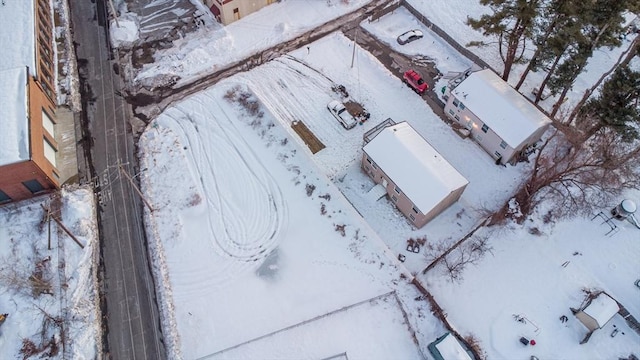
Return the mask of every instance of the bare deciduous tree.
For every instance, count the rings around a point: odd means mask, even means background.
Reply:
[[[640,140],[629,143],[622,142],[619,134],[609,128],[602,128],[585,142],[583,136],[572,128],[565,127],[562,132],[556,128],[540,147],[535,157],[532,170],[526,182],[512,200],[493,216],[491,225],[510,217],[521,223],[542,200],[551,199],[555,206],[553,211],[555,216],[565,216],[571,214],[590,213],[608,203],[625,188],[640,188],[640,171],[635,160],[640,154]],[[519,207],[517,212],[511,211],[514,206]]]
[[[444,268],[443,270],[452,282],[461,281],[463,278],[463,272],[469,264],[476,264],[488,253],[493,253],[493,249],[489,244],[489,235],[485,236],[473,236],[469,241],[465,242],[440,258],[441,263]]]

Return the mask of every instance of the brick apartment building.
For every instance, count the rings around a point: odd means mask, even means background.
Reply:
[[[56,117],[56,96],[54,84],[55,64],[53,41],[53,20],[50,0],[15,0],[0,3],[0,46],[3,50],[0,63],[0,126],[2,130],[0,145],[0,204],[21,200],[59,188],[60,184],[56,161],[58,146],[55,139]]]

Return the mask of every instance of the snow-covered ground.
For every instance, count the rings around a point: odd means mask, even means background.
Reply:
[[[259,119],[246,115],[235,105],[224,99],[225,94],[240,84],[236,78],[230,78],[217,86],[181,102],[158,117],[140,139],[143,150],[142,165],[148,169],[142,180],[144,190],[156,210],[147,219],[157,257],[156,272],[165,279],[165,330],[173,336],[172,353],[189,358],[208,356],[290,326],[289,341],[300,345],[299,349],[288,356],[296,358],[310,350],[303,340],[320,322],[309,327],[296,325],[327,314],[329,323],[338,324],[349,319],[356,310],[338,311],[364,301],[375,308],[379,296],[395,291],[402,302],[413,302],[418,293],[401,278],[402,270],[375,233],[309,158],[303,148],[297,144],[266,108]],[[406,323],[396,310],[384,310],[407,331],[411,328],[425,341],[443,332],[442,326],[434,319],[423,301],[411,312],[423,314]],[[374,356],[382,359],[392,357],[413,358],[419,349],[414,346],[377,348]],[[349,347],[338,346],[324,356],[349,351],[356,358],[368,358],[371,351],[358,336]],[[265,357],[277,357],[279,349],[274,341],[263,353]],[[314,348],[323,343],[330,349],[331,338],[317,338]],[[376,329],[380,338],[397,327]],[[325,116],[328,126],[335,122],[327,112]],[[237,91],[249,93],[242,84]]]
[[[155,62],[144,66],[142,70],[136,77],[136,81],[143,83],[152,82],[154,77],[158,75],[166,76],[171,75],[180,77],[181,81],[188,82],[206,73],[210,73],[285,41],[290,40],[324,23],[353,11],[372,1],[370,0],[353,0],[299,1],[286,0],[276,2],[262,9],[224,27],[209,26],[174,42],[173,47],[154,54]],[[136,33],[136,29],[119,29],[118,33],[119,37],[133,38],[133,35],[124,35]]]
[[[490,212],[504,203],[520,184],[527,165],[500,167],[473,142],[459,138],[412,92],[370,54],[358,47],[353,69],[350,65],[354,44],[337,32],[248,72],[237,75],[175,105],[154,120],[141,139],[142,185],[156,211],[146,215],[156,274],[164,280],[159,287],[170,354],[183,357],[240,358],[268,357],[301,358],[413,358],[426,353],[426,346],[445,331],[442,324],[430,314],[427,304],[412,299],[418,295],[401,275],[419,274],[461,334],[475,336],[490,358],[504,359],[553,358],[616,358],[638,350],[640,339],[618,316],[585,345],[577,345],[587,331],[568,310],[582,302],[581,288],[603,288],[640,318],[634,279],[638,277],[639,231],[626,223],[619,223],[621,230],[610,238],[604,235],[609,229],[598,220],[579,219],[544,223],[544,212],[522,226],[511,225],[504,229],[482,228],[476,235],[489,238],[493,251],[463,273],[463,281],[452,283],[439,265],[423,276],[420,272],[438,249],[411,255],[404,250],[407,239],[425,236],[432,247],[447,246],[462,238]],[[373,184],[359,169],[363,133],[388,117],[408,122],[470,182],[460,201],[419,231],[412,228],[387,200],[372,201],[366,194]],[[378,21],[361,25],[400,52],[432,57],[441,73],[464,70],[471,64],[421,24],[402,7]],[[464,0],[446,2],[412,0],[412,4],[463,44],[480,35],[464,24],[467,15],[478,16],[484,8]],[[338,82],[371,113],[371,120],[351,130],[344,130],[326,110],[326,104],[337,95],[330,90]],[[248,38],[256,19],[270,15],[269,24],[296,25],[296,2],[286,1],[287,19],[264,10],[225,29],[227,40]],[[203,55],[199,65],[180,60],[182,74],[196,76],[217,63],[228,63],[259,50],[258,44],[246,43],[216,60]],[[574,99],[610,65],[621,49],[596,53],[587,73],[569,96]],[[313,155],[290,126],[295,121],[302,121],[327,148]],[[222,54],[223,45],[187,38],[175,51],[175,59],[187,59],[197,46]],[[398,46],[394,37],[410,28],[421,28],[426,37],[408,45]],[[499,70],[495,49],[485,48],[476,53]],[[271,26],[262,26],[270,44],[290,38],[270,31]],[[523,347],[518,341],[521,335],[537,339],[536,347]],[[415,331],[419,346],[405,340],[390,341],[399,334],[410,336]],[[165,72],[168,58],[161,56],[154,71]],[[513,314],[527,316],[528,324],[514,321]],[[614,325],[623,330],[615,337],[609,336]],[[400,252],[408,256],[403,264],[395,260]],[[530,76],[527,86],[534,87],[537,74]],[[640,200],[640,192],[629,192],[629,198]],[[230,99],[245,98],[244,108]],[[569,321],[560,323],[559,316],[567,314]],[[603,204],[604,213],[615,204]]]
[[[71,191],[61,190],[61,220],[85,247],[79,246],[51,220],[50,233],[42,205],[48,206],[51,197],[46,196],[0,207],[0,252],[2,256],[0,263],[0,313],[9,313],[7,318],[0,328],[0,352],[2,358],[21,358],[24,354],[19,352],[27,339],[39,347],[54,337],[59,351],[50,354],[51,348],[44,348],[49,359],[92,359],[99,353],[101,338],[96,280],[98,247],[95,217],[95,206],[91,190],[82,188]],[[34,296],[32,292],[33,284],[29,279],[30,275],[50,284],[51,294],[46,293]],[[65,345],[60,344],[62,335],[66,341]]]
[[[599,216],[595,219],[581,218],[546,224],[538,214],[522,226],[513,225],[502,229],[480,229],[478,235],[489,234],[494,255],[489,255],[477,266],[472,265],[465,271],[463,280],[457,284],[448,281],[442,268],[437,266],[425,276],[421,276],[436,299],[448,314],[448,319],[464,333],[476,334],[490,359],[528,359],[532,354],[539,358],[576,359],[599,359],[626,358],[632,353],[638,354],[640,347],[640,335],[629,328],[621,316],[617,315],[601,329],[596,331],[587,344],[579,344],[588,331],[570,311],[570,307],[578,308],[585,297],[583,289],[604,290],[623,305],[637,318],[640,313],[640,288],[633,284],[640,276],[640,242],[640,230],[625,221],[614,220],[620,230],[612,236],[605,235],[610,229]],[[535,348],[523,346],[517,340],[522,336],[536,340]],[[527,325],[514,320],[514,315],[526,316]],[[640,200],[640,191],[628,192],[628,197]],[[602,211],[606,212],[616,204],[603,204]],[[614,337],[609,336],[617,327],[621,331]],[[559,321],[562,315],[569,317],[566,323]]]

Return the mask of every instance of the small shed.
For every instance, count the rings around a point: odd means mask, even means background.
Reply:
[[[620,310],[618,303],[604,292],[587,302],[575,315],[591,332],[601,328]]]
[[[429,351],[435,360],[472,360],[473,358],[469,353],[451,333],[446,333],[427,346]]]

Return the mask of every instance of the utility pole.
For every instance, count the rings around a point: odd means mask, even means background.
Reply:
[[[113,11],[115,21],[118,28],[120,27],[119,25],[117,11],[116,13],[115,7],[113,3],[113,0],[108,0],[112,13]]]
[[[152,207],[144,197],[142,193],[135,183],[131,177],[123,167],[120,163],[119,166],[121,172],[129,181],[138,194],[142,200],[143,202],[150,211],[151,212],[155,211]]]
[[[43,210],[47,211],[47,216],[55,221],[63,231],[67,233],[80,247],[80,248],[84,249],[84,245],[80,242],[78,238],[74,236],[72,232],[66,227],[58,217],[60,215],[56,215],[52,214],[49,208],[46,208],[42,203],[40,204],[43,209]]]
[[[356,28],[353,44],[353,50],[351,62],[351,68],[353,68],[355,56],[356,50],[357,37],[358,33],[358,28]]]

